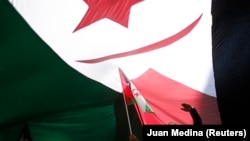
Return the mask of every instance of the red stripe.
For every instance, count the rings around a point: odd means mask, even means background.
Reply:
[[[213,97],[199,91],[193,89],[183,84],[169,78],[159,73],[152,69],[150,69],[139,77],[131,81],[134,82],[133,83],[141,93],[144,97],[153,110],[156,115],[146,115],[142,112],[138,113],[143,117],[144,124],[163,124],[156,121],[157,118],[161,121],[166,124],[173,122],[179,124],[193,124],[192,118],[189,113],[181,110],[181,103],[187,103],[193,105],[197,110],[201,117],[204,124],[221,124],[220,115],[219,111],[216,97]]]

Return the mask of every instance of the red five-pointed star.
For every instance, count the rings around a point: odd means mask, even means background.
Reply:
[[[126,27],[128,27],[128,22],[130,10],[131,6],[132,6],[137,3],[142,1],[144,0],[84,0],[85,2],[89,7],[85,15],[79,24],[75,29],[74,32],[75,32],[80,29],[93,23],[104,18],[107,18],[116,22]]]

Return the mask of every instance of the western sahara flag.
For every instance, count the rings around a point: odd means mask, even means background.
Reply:
[[[153,110],[144,97],[141,93],[129,79],[121,69],[119,68],[120,77],[123,90],[123,94],[126,106],[134,104],[136,110],[139,115],[138,116],[142,125],[151,124],[165,124],[164,122],[160,120]],[[129,114],[127,116],[130,117]],[[130,122],[130,120],[127,121]],[[129,111],[127,112],[129,113]]]
[[[139,105],[143,113],[144,112],[153,112],[152,108],[148,104],[145,99],[132,83],[130,81],[126,76],[123,71],[119,68],[120,78],[121,76],[121,81],[123,89],[123,93],[125,98],[125,101],[127,105],[130,104],[135,104],[135,103]]]
[[[35,1],[27,0],[1,0],[1,26],[3,30],[1,34],[1,101],[1,107],[14,111],[13,115],[7,114],[0,119],[1,126],[21,121],[64,110],[85,105],[91,114],[107,112],[110,118],[99,118],[113,122],[111,107],[105,107],[107,101],[112,101],[112,93],[121,93],[122,89],[118,70],[119,66],[132,81],[153,108],[155,113],[166,123],[173,122],[180,124],[187,124],[192,122],[191,118],[188,113],[183,113],[180,108],[182,102],[190,103],[196,107],[205,124],[220,124],[220,119],[216,99],[216,94],[214,84],[211,48],[211,17],[210,12],[211,0],[170,0],[125,0],[121,1],[93,0],[77,0],[73,1],[63,0],[58,1],[40,0]],[[21,96],[32,100],[34,105],[21,101]],[[18,112],[10,102],[18,104],[22,110]],[[97,138],[105,136],[105,131],[111,133],[109,129],[101,132]],[[102,127],[109,126],[104,121],[94,124],[106,124]],[[38,101],[47,96],[46,102]],[[80,96],[89,98],[83,100]],[[99,103],[99,109],[94,109]],[[52,78],[48,82],[45,78]],[[56,101],[62,103],[51,104]],[[18,12],[22,17],[21,19],[17,14]],[[15,8],[13,10],[9,3]],[[59,66],[54,64],[59,62]],[[35,32],[30,33],[31,29]],[[95,86],[100,87],[96,90]]]
[[[126,105],[135,104],[136,102],[133,95],[131,88],[131,83],[130,81],[126,76],[123,71],[119,68],[119,72],[121,80],[122,89],[124,97],[125,103]]]

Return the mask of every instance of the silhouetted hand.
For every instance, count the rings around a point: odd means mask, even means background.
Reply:
[[[195,107],[191,106],[191,105],[186,103],[182,103],[182,107],[181,110],[188,112],[189,112],[193,120],[193,124],[196,125],[202,125],[202,120],[200,116]]]
[[[184,111],[189,112],[192,110],[193,110],[194,107],[189,104],[185,103],[182,103],[182,106],[184,107],[180,108]]]

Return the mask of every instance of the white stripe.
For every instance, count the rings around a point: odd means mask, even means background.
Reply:
[[[153,110],[150,106],[146,101],[142,94],[140,92],[132,83],[131,81],[131,87],[133,95],[136,101],[136,102],[139,106],[143,112],[146,112],[146,104],[151,110],[149,111],[153,112]]]

